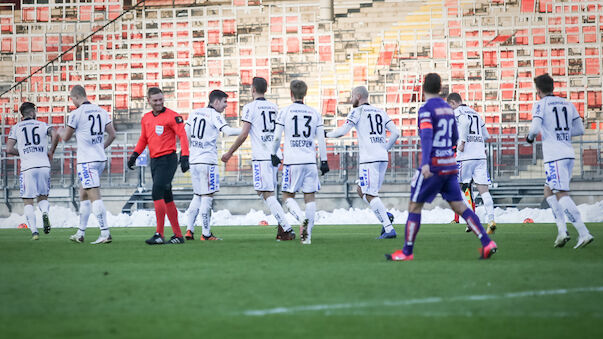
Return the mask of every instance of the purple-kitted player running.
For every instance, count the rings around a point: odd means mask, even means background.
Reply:
[[[435,73],[428,73],[425,78],[423,85],[423,90],[427,101],[420,109],[418,119],[419,134],[421,139],[422,155],[421,167],[417,171],[411,182],[411,198],[408,209],[409,213],[405,229],[405,243],[403,249],[390,254],[386,254],[386,259],[394,261],[405,261],[414,260],[413,249],[416,236],[420,227],[421,213],[424,203],[433,201],[438,193],[449,203],[452,209],[466,220],[468,226],[480,240],[482,244],[480,259],[488,259],[496,252],[497,246],[487,235],[477,215],[470,209],[466,207],[459,186],[457,176],[457,166],[452,146],[457,144],[458,136],[457,128],[452,108],[438,95],[441,89],[441,77]]]

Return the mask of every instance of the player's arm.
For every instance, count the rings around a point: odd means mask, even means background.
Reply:
[[[323,125],[319,125],[318,127],[317,125],[317,137],[319,152],[320,152],[321,166],[320,164],[321,175],[324,175],[329,172],[329,170],[326,143],[325,134]]]
[[[222,155],[221,160],[226,163],[239,148],[247,138],[249,134],[251,127],[251,123],[247,122],[248,121],[243,121],[243,125],[241,131],[241,132],[237,138],[231,146],[227,152]]]
[[[242,130],[241,128],[236,128],[226,125],[224,125],[220,130],[224,135],[231,136],[237,136],[241,134]]]
[[[19,153],[16,147],[15,148],[16,142],[16,140],[11,138],[8,138],[6,144],[6,153],[9,154],[19,156]]]
[[[280,163],[280,158],[276,155],[280,147],[283,130],[283,125],[277,122],[275,127],[273,145],[272,143],[271,152],[271,156],[272,164],[277,167]]]
[[[346,120],[344,124],[337,129],[330,132],[326,133],[326,137],[331,138],[338,138],[345,135],[354,127],[354,123],[349,120]]]
[[[538,101],[533,107],[532,113],[533,119],[527,136],[526,137],[526,141],[532,144],[536,137],[540,132],[542,127],[543,119],[543,114],[544,106]]]
[[[390,134],[390,138],[387,141],[386,145],[386,149],[389,151],[393,146],[397,140],[399,138],[400,134],[397,128],[392,120],[389,120],[386,124],[385,126],[388,132],[389,130]]]
[[[187,134],[184,127],[184,122],[181,116],[178,115],[173,122],[172,121],[174,127],[173,128],[180,142],[181,152],[181,156],[185,156],[188,157],[189,155],[189,143],[188,139]]]
[[[425,178],[429,178],[434,174],[430,172],[431,154],[433,138],[433,128],[431,116],[430,112],[419,110],[419,134],[421,141],[422,156],[421,165],[421,172]]]
[[[482,122],[481,131],[483,138],[484,142],[490,139],[491,136],[490,135],[487,129],[486,124]]]
[[[105,131],[106,131],[108,135],[104,142],[104,148],[106,148],[112,144],[116,137],[116,132],[113,124],[110,120],[105,127]]]
[[[144,121],[144,117],[143,116],[143,120],[141,123],[141,134],[133,152],[130,157],[127,164],[129,169],[132,170],[134,169],[135,162],[137,158],[144,150],[147,146],[148,142],[147,138],[147,134]]]
[[[48,127],[48,134],[51,138],[51,145],[48,151],[48,156],[51,161],[59,141],[59,136],[57,132],[52,127]]]
[[[574,117],[572,121],[571,136],[579,136],[584,134],[585,132],[583,122],[577,111],[573,105],[572,106],[574,113]]]
[[[466,115],[462,114],[464,115],[459,115],[455,121],[454,125],[455,124],[456,124],[458,120],[458,126],[452,130],[453,134],[456,130],[458,138],[458,139],[457,143],[453,141],[453,145],[457,144],[457,150],[458,152],[462,152],[464,151],[464,147],[467,139],[467,134],[468,126],[467,126],[469,122]]]
[[[59,135],[61,139],[65,142],[69,141],[73,135],[75,131],[75,130],[73,127],[69,126],[66,127],[61,129],[59,129]]]

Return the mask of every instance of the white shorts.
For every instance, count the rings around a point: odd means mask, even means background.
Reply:
[[[199,195],[207,195],[219,191],[219,170],[217,165],[201,164],[192,164],[190,166],[192,183],[194,194]]]
[[[476,184],[481,185],[489,185],[491,182],[489,176],[486,159],[479,159],[477,160],[464,160],[458,162],[459,169],[458,178],[460,183],[470,183],[472,178]]]
[[[285,165],[283,168],[282,191],[290,193],[294,193],[300,190],[304,193],[314,193],[320,190],[320,182],[319,182],[317,166],[314,164],[294,164],[290,165]]]
[[[263,191],[274,192],[276,188],[277,184],[277,175],[278,167],[274,167],[270,161],[252,161],[252,168],[254,187],[255,191]]]
[[[102,161],[97,162],[81,163],[77,163],[77,173],[81,183],[82,188],[87,189],[92,188],[96,188],[100,187],[100,177],[105,168],[106,162]]]
[[[562,159],[555,161],[544,163],[545,172],[546,176],[546,184],[551,190],[555,192],[560,191],[570,191],[570,182],[573,170],[574,163],[574,159]]]
[[[358,186],[360,187],[363,194],[367,194],[373,196],[377,196],[384,180],[385,175],[388,166],[388,162],[384,161],[382,162],[373,162],[371,163],[359,164],[359,177]]]
[[[21,172],[19,179],[20,181],[20,194],[21,198],[26,199],[31,199],[35,198],[39,196],[48,196],[50,188],[50,167],[41,167],[39,168],[32,168]]]

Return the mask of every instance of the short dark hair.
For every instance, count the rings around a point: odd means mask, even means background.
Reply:
[[[434,94],[438,94],[441,90],[441,77],[436,73],[430,73],[425,76],[424,82],[422,86],[424,92],[427,93]]]
[[[294,98],[297,99],[301,100],[302,99],[306,96],[307,92],[307,86],[305,82],[301,80],[292,80],[290,84],[290,90]]]
[[[534,82],[536,86],[537,90],[538,89],[545,94],[552,93],[554,90],[554,81],[552,77],[547,73],[541,75],[534,78]]]
[[[267,82],[264,78],[260,77],[254,77],[252,81],[252,85],[256,92],[260,94],[265,94],[267,90]]]
[[[147,91],[147,96],[149,97],[153,95],[163,93],[161,89],[157,87],[149,87]]]
[[[86,91],[84,87],[80,85],[77,85],[73,86],[70,92],[70,93],[76,97],[84,98],[87,97]]]
[[[213,90],[209,95],[209,104],[211,104],[216,100],[220,100],[224,98],[228,98],[228,94],[223,91],[219,90]]]
[[[36,105],[30,102],[25,102],[23,103],[22,103],[19,109],[19,110],[22,116],[29,112],[36,109]]]
[[[454,93],[450,93],[447,97],[447,102],[456,101],[454,102],[462,103],[462,99],[459,93],[453,92]]]

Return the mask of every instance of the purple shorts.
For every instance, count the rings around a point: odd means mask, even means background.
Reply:
[[[447,201],[462,201],[463,199],[456,174],[441,175],[435,174],[427,179],[426,180],[418,169],[411,182],[411,201],[419,203],[430,203],[434,200],[438,193],[441,193],[443,199]]]

